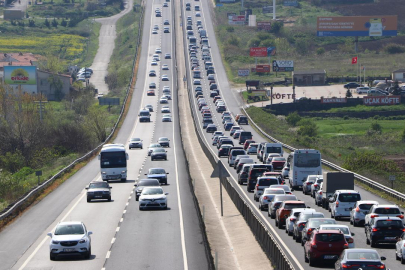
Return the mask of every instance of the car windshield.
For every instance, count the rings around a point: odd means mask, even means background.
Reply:
[[[138,182],[137,186],[157,186],[159,185],[158,180],[142,180]]]
[[[317,228],[321,226],[319,225],[326,224],[336,224],[336,221],[331,219],[323,219],[319,220],[313,220],[309,221],[308,227],[311,228]]]
[[[264,194],[283,194],[285,193],[284,190],[280,189],[271,189],[269,190],[265,190]]]
[[[304,208],[307,206],[304,204],[285,204],[284,207],[284,209],[289,210],[291,210],[295,208]]]
[[[161,188],[146,188],[142,191],[142,195],[156,195],[163,194],[163,189]]]
[[[398,220],[380,220],[376,222],[376,227],[381,228],[402,228],[403,226],[402,221]]]
[[[299,153],[294,155],[294,166],[299,167],[309,167],[307,168],[315,167],[320,167],[321,157],[319,153]]]
[[[344,193],[340,194],[338,199],[339,199],[340,202],[356,202],[360,200],[361,199],[360,194],[356,193]]]
[[[165,174],[165,170],[161,168],[153,168],[149,170],[149,174]]]
[[[384,208],[376,208],[375,211],[376,214],[400,214],[400,210],[397,208],[391,208],[388,207]]]
[[[153,149],[153,151],[154,153],[159,152],[159,153],[167,151],[165,149],[161,148],[155,148],[157,149]]]
[[[370,208],[375,204],[360,204],[359,207],[361,210],[370,210]]]
[[[70,224],[66,225],[58,225],[55,231],[55,235],[79,235],[84,234],[84,229],[82,225],[80,224]]]
[[[344,240],[344,236],[342,234],[330,233],[320,233],[316,235],[316,241],[323,242],[339,242]]]
[[[346,227],[332,227],[322,226],[322,228],[320,229],[327,230],[341,230],[344,234],[349,235],[350,233],[349,229]]]
[[[168,141],[168,138],[159,138],[159,141]]]
[[[320,213],[316,214],[306,214],[300,215],[300,220],[306,221],[310,218],[319,218],[324,217],[324,215]]]
[[[99,182],[95,183],[91,183],[89,186],[89,188],[107,188],[109,187],[108,183],[104,182]]]
[[[352,252],[352,251],[348,253],[347,258],[351,260],[380,260],[379,255],[375,252]]]
[[[152,144],[148,147],[150,148],[154,148],[159,147],[160,149],[161,145],[159,144]]]

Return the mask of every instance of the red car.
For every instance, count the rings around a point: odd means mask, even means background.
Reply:
[[[274,157],[273,159],[272,157],[271,165],[273,166],[273,170],[276,171],[281,171],[283,169],[286,162],[286,159],[283,157]]]
[[[314,230],[311,235],[308,241],[307,240],[304,246],[305,260],[310,266],[314,266],[318,262],[326,263],[329,262],[334,263],[339,257],[344,249],[348,249],[349,247],[344,235],[340,230]]]
[[[249,148],[250,143],[255,143],[255,141],[253,140],[246,140],[243,147],[244,147],[244,150],[247,150],[248,146]]]
[[[155,96],[155,91],[151,89],[147,91],[147,96]]]

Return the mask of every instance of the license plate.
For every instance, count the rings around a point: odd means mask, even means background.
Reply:
[[[324,259],[335,259],[336,256],[334,255],[326,255],[325,254]]]
[[[392,240],[396,239],[396,237],[385,237],[386,240]]]
[[[64,252],[72,252],[76,249],[70,248],[66,248],[65,247]]]
[[[101,198],[103,196],[95,196],[95,198]]]

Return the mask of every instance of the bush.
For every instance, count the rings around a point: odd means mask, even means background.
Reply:
[[[239,46],[240,40],[240,38],[235,36],[231,36],[227,41],[228,44],[231,45],[235,46]]]
[[[352,93],[351,93],[350,89],[347,89],[346,94],[346,98],[351,98],[352,97]]]
[[[264,47],[273,47],[274,45],[274,40],[272,39],[268,39],[261,41],[260,45]]]
[[[348,114],[347,116],[346,114],[343,118],[344,120],[348,120],[349,118]]]
[[[263,40],[271,39],[273,37],[268,33],[258,32],[260,33],[256,33],[258,34],[256,35],[258,39]]]
[[[377,122],[373,122],[367,132],[367,136],[378,135],[380,135],[382,133],[382,129],[381,125]]]
[[[318,128],[314,122],[310,119],[302,119],[302,120],[298,122],[299,128],[298,132],[296,133],[302,137],[308,136],[309,137],[317,137],[318,133]]]
[[[318,47],[316,51],[317,55],[323,55],[325,53],[325,49],[322,47],[319,48]]]
[[[405,51],[405,46],[398,44],[390,43],[385,46],[383,50],[387,53],[390,54],[395,54],[404,53]]]
[[[232,26],[227,26],[226,29],[226,31],[231,33],[234,32],[234,27]]]
[[[1,167],[8,171],[9,172],[14,173],[21,169],[24,165],[25,161],[24,162],[24,157],[21,152],[21,151],[18,150],[13,152],[8,152],[4,155],[0,157]]]
[[[255,37],[255,38],[250,39],[248,43],[248,47],[258,47],[260,45],[261,41],[261,40]]]
[[[277,34],[282,30],[283,26],[283,22],[281,21],[274,21],[276,22],[272,22],[271,28],[271,32]]]
[[[301,117],[297,112],[292,112],[294,113],[290,113],[286,118],[287,123],[292,126],[296,126],[299,121],[301,121],[302,118]]]

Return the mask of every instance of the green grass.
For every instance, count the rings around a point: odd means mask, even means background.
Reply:
[[[91,65],[99,47],[99,36],[101,25],[100,23],[96,22],[92,23],[90,23],[91,34],[87,43],[86,48],[84,60],[79,64],[83,66],[87,67]],[[87,24],[89,24],[89,21],[86,21]]]
[[[335,108],[334,108],[327,110],[320,111],[318,112],[332,113],[336,113],[349,112],[347,113],[354,112],[363,112],[382,111],[390,111],[405,110],[405,104],[399,104],[401,105],[381,106],[373,106],[359,105],[351,107]]]

